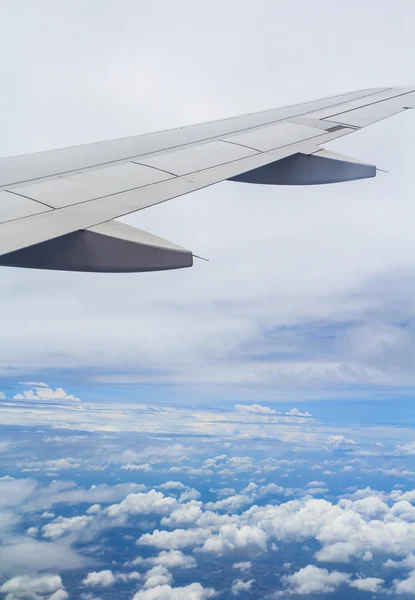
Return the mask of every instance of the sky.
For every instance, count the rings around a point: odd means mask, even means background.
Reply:
[[[0,277],[0,501],[5,509],[0,516],[0,593],[8,600],[128,598],[138,600],[202,600],[206,598],[360,598],[415,595],[414,493],[415,283],[414,203],[415,111],[407,111],[325,146],[383,169],[374,179],[327,186],[296,187],[256,186],[225,182],[126,217],[122,221],[154,233],[209,259],[179,271],[141,274],[84,274],[2,268]],[[413,69],[415,4],[410,0],[334,3],[328,0],[189,1],[77,0],[1,0],[0,4],[2,73],[0,156],[9,156],[144,133],[302,102],[358,89],[415,84]]]

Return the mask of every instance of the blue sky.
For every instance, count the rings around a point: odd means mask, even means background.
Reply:
[[[122,219],[209,258],[179,272],[110,275],[2,269],[0,273],[0,598],[7,600],[97,600],[101,599],[168,600],[312,598],[354,599],[415,596],[415,408],[414,140],[415,110],[409,111],[329,144],[327,148],[388,170],[373,179],[330,186],[296,187],[252,186],[226,182]],[[4,1],[0,6],[2,73],[0,156],[7,156],[132,135],[291,104],[363,88],[413,84],[413,0],[366,2],[260,0],[199,3],[192,0],[140,2],[134,0]]]

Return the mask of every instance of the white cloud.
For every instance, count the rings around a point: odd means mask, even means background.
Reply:
[[[259,486],[252,482],[239,493],[214,502],[210,502],[206,504],[206,508],[213,510],[227,511],[234,512],[236,511],[245,505],[252,504],[257,500],[268,495],[281,495],[286,491],[282,486],[272,483],[263,486]]]
[[[397,445],[395,449],[395,453],[399,455],[414,455],[415,453],[415,441],[413,441],[406,444],[398,445]]]
[[[68,593],[65,590],[61,589],[53,593],[48,599],[49,600],[67,600],[69,597]]]
[[[145,580],[144,587],[147,588],[153,588],[166,585],[170,585],[173,581],[173,578],[165,566],[161,565],[157,565],[152,568],[146,572],[144,576]]]
[[[362,577],[349,582],[350,586],[359,590],[359,591],[363,591],[367,592],[376,593],[380,591],[385,581],[380,578],[372,577],[364,578]]]
[[[394,589],[397,594],[402,594],[415,595],[415,569],[410,573],[409,577],[403,580],[394,580]]]
[[[41,386],[37,387],[33,390],[24,390],[23,393],[14,394],[13,399],[18,400],[29,400],[42,401],[47,400],[70,401],[80,401],[80,398],[74,396],[64,391],[63,388],[58,388],[54,390],[48,387],[45,387],[43,383]]]
[[[82,584],[89,587],[110,587],[114,585],[116,581],[115,577],[111,570],[104,570],[100,571],[96,571],[88,573],[86,577],[83,579]]]
[[[232,566],[232,568],[241,570],[242,571],[246,571],[251,569],[252,565],[251,561],[243,561],[239,562],[235,562]]]
[[[312,415],[308,412],[307,411],[303,413],[301,412],[296,408],[292,408],[291,410],[285,413],[285,415],[290,416],[307,417],[311,417]]]
[[[170,514],[177,506],[177,499],[170,497],[166,497],[163,493],[152,490],[146,493],[129,494],[123,501],[118,504],[114,504],[105,509],[106,514],[111,518],[125,518],[129,515],[145,514],[149,514],[153,513],[157,514],[166,515]]]
[[[145,559],[142,561],[146,564],[160,565],[165,567],[169,569],[175,568],[188,569],[197,567],[197,562],[193,556],[185,555],[182,551],[178,550],[171,550],[169,551],[162,551],[158,556]]]
[[[277,411],[266,406],[259,405],[259,404],[246,405],[237,404],[235,407],[237,411],[258,414],[271,415],[277,414]]]
[[[341,584],[348,583],[350,578],[349,574],[336,571],[329,572],[327,569],[322,569],[313,565],[309,565],[290,575],[283,576],[282,579],[289,593],[301,595],[322,594],[334,592]]]
[[[254,579],[248,580],[249,581],[244,581],[241,579],[237,579],[233,581],[231,589],[232,594],[237,595],[242,592],[245,592],[250,590],[254,581]]]
[[[188,488],[181,494],[179,498],[179,502],[182,503],[194,500],[196,500],[201,497],[201,496],[200,492],[193,488]]]
[[[339,446],[343,444],[347,444],[355,445],[356,443],[355,441],[342,435],[330,435],[328,439],[328,443],[334,446]]]
[[[114,578],[118,581],[126,582],[131,581],[137,581],[141,580],[142,577],[140,573],[136,571],[131,571],[133,572],[123,573],[116,573]]]
[[[164,585],[145,590],[141,590],[134,595],[133,600],[205,600],[214,596],[216,592],[211,588],[205,588],[199,583],[193,583],[183,587],[172,588],[170,585]]]
[[[158,548],[169,549],[177,549],[190,546],[194,546],[202,544],[210,535],[210,531],[207,529],[196,528],[198,529],[180,529],[180,528],[173,531],[155,530],[151,533],[144,534],[137,540],[137,544],[144,545],[150,545]]]
[[[149,463],[141,464],[134,464],[130,463],[125,465],[121,466],[121,470],[132,471],[141,471],[148,472],[152,471],[152,467]]]
[[[261,552],[266,550],[266,544],[267,536],[263,530],[253,526],[246,525],[239,527],[233,524],[221,526],[217,535],[213,535],[206,540],[201,551],[215,553],[220,555],[238,550],[243,550],[249,552]]]
[[[177,527],[185,525],[189,525],[194,523],[203,516],[202,506],[202,502],[192,500],[184,505],[178,505],[178,507],[171,513],[169,517],[163,517],[160,523],[164,526],[167,525],[171,527]]]
[[[87,514],[92,514],[90,515],[98,514],[101,510],[102,508],[100,504],[93,504],[86,510]]]
[[[67,518],[59,516],[53,522],[46,524],[42,527],[42,533],[45,538],[54,540],[68,533],[73,533],[83,531],[88,526],[92,519],[92,517],[84,516],[78,516]]]
[[[318,561],[339,562],[347,562],[353,557],[363,557],[368,552],[381,554],[388,553],[392,556],[405,555],[415,550],[415,523],[404,520],[376,496],[355,501],[344,499],[335,504],[322,499],[293,500],[277,506],[253,506],[241,515],[240,521],[249,523],[265,531],[269,540],[302,541],[309,537],[314,537],[323,547],[315,554]]]
[[[161,489],[169,490],[172,489],[185,489],[186,487],[183,483],[176,481],[168,481],[158,486]]]
[[[389,559],[385,562],[383,566],[386,568],[405,568],[415,570],[415,555],[411,553],[410,552],[403,560],[399,561],[394,561],[391,559]]]
[[[48,595],[48,599],[53,597],[48,594],[57,594],[53,600],[64,600],[67,596],[60,576],[46,574],[37,576],[25,575],[15,576],[3,583],[0,587],[0,591],[7,595],[7,600],[16,600],[30,598],[37,599]]]

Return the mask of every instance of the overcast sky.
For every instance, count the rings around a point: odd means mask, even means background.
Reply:
[[[415,312],[415,221],[413,170],[415,158],[415,112],[408,111],[327,146],[390,171],[367,181],[303,188],[249,186],[227,182],[144,211],[125,220],[209,258],[209,263],[197,261],[192,269],[174,272],[118,275],[42,272],[3,268],[0,273],[0,372],[6,378],[64,372],[75,381],[171,384],[184,390],[278,397],[289,392],[300,397],[373,393],[399,387],[406,391],[415,384],[414,320]],[[2,74],[0,155],[5,156],[130,135],[306,101],[323,96],[369,87],[413,84],[415,3],[411,0],[288,1],[272,0],[153,1],[103,0],[0,0]]]

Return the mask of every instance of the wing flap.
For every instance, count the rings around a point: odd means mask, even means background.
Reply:
[[[113,221],[87,230],[76,231],[0,256],[0,265],[5,266],[72,271],[93,272],[140,272],[166,270],[190,267],[193,263],[193,256],[191,252],[153,235],[118,222]]]
[[[324,150],[311,154],[298,153],[234,177],[230,181],[258,184],[277,185],[312,185],[334,183],[370,178],[376,176],[376,166],[362,163],[353,159],[329,152]]]

